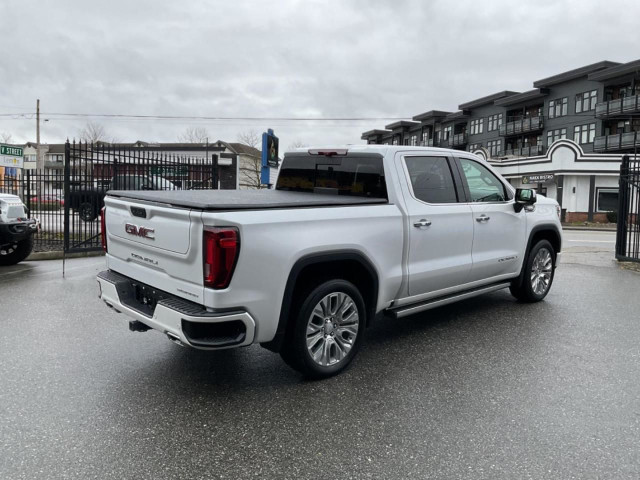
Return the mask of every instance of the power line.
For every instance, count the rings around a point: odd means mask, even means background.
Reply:
[[[66,117],[87,118],[91,117],[110,118],[158,119],[157,120],[167,119],[172,120],[188,120],[233,121],[376,121],[399,120],[407,119],[407,117],[250,117],[204,116],[159,115],[126,114],[82,113],[52,112],[41,112],[41,115],[49,117]],[[0,113],[0,116],[16,116],[33,114],[30,112],[23,112],[19,113]]]

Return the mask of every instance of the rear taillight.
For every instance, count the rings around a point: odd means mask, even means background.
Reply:
[[[240,244],[239,232],[237,228],[233,227],[219,227],[215,228],[205,228],[204,233],[204,254],[203,275],[205,287],[217,289],[222,289],[227,288],[231,280],[236,262],[238,257]]]
[[[106,207],[103,207],[100,212],[100,226],[101,230],[100,231],[101,237],[102,247],[105,253],[107,252],[107,245],[106,226],[106,222],[105,218],[106,214]]]

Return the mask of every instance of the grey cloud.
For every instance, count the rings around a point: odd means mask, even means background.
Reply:
[[[271,117],[282,116],[408,117],[432,108],[454,110],[458,104],[504,89],[523,90],[530,88],[533,81],[575,67],[605,59],[627,61],[636,58],[640,37],[635,25],[640,5],[633,1],[619,1],[614,8],[595,1],[395,1],[352,0],[348,1],[210,1],[172,2],[117,0],[106,2],[7,0],[0,3],[3,32],[0,49],[0,113],[13,112],[16,105],[32,111],[36,98],[41,98],[43,112],[67,112]],[[306,143],[359,142],[361,131],[384,126],[385,121],[316,123],[258,122],[155,121],[95,119],[122,142],[139,139],[172,141],[191,123],[206,127],[214,138],[235,139],[239,131],[274,127],[285,146],[298,138]],[[43,126],[43,140],[55,143],[77,134],[85,119],[53,119]],[[33,140],[35,131],[33,119],[0,119],[0,132],[11,132],[16,139]]]

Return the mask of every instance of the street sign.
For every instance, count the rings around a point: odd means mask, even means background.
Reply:
[[[554,180],[554,174],[538,174],[536,175],[522,176],[522,184],[541,183],[546,183],[550,182]]]
[[[262,162],[261,179],[261,183],[267,185],[273,183],[270,179],[270,172],[272,168],[278,168],[279,140],[274,134],[273,129],[268,129],[262,136],[262,147],[261,158]]]
[[[23,167],[23,147],[16,147],[9,145],[0,145],[0,166],[4,167],[21,168]]]

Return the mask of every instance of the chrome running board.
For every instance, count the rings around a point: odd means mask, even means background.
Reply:
[[[481,287],[470,290],[449,295],[410,305],[389,310],[388,313],[395,318],[402,318],[417,313],[445,305],[459,301],[506,288],[510,286],[511,282],[502,282],[495,284]]]

